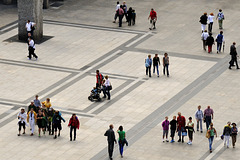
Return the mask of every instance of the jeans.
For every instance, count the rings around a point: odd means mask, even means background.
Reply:
[[[151,77],[151,66],[147,67],[146,68],[146,74],[147,76],[149,71],[149,77]]]
[[[122,23],[123,15],[119,15],[119,27],[122,27]]]
[[[165,64],[163,70],[164,76],[165,74],[165,69],[167,72],[167,77],[169,74],[168,65],[170,64]]]
[[[200,124],[200,129],[202,132],[202,119],[198,119],[197,124],[197,131],[199,130],[199,126]]]
[[[221,52],[222,43],[218,43],[217,41],[217,51]]]
[[[105,98],[107,93],[108,99],[110,99],[110,92],[109,87],[105,87],[103,90],[104,96]]]
[[[72,132],[74,129],[74,141],[76,138],[76,127],[72,126],[70,126],[70,138],[72,141]]]
[[[179,139],[181,139],[182,132],[184,131],[184,127],[181,127],[180,131],[179,129],[178,132]],[[182,136],[182,141],[184,138],[184,136]]]
[[[206,27],[206,24],[201,24],[201,27],[202,31],[205,31]]]
[[[225,146],[227,142],[227,147],[229,147],[229,143],[230,135],[224,135],[224,144]]]
[[[209,140],[208,138],[209,142],[209,149],[212,150],[212,145],[214,137],[215,136],[210,136]]]
[[[109,158],[113,158],[112,157],[114,146],[114,142],[108,142],[108,148]]]
[[[119,150],[121,155],[123,155],[123,148],[124,146],[123,141],[118,141],[119,145]]]
[[[211,122],[211,116],[207,116],[205,117],[206,125],[206,126],[207,131]]]
[[[223,20],[218,20],[219,25],[219,29],[220,29],[224,28],[222,26]]]
[[[158,63],[157,65],[153,65],[153,73],[155,73],[155,66],[157,70],[157,74],[159,77],[159,71],[158,67],[159,69]]]
[[[212,23],[211,21],[208,25],[208,31],[211,32],[212,32],[213,21]]]

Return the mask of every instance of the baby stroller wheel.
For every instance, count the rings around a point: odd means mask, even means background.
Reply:
[[[91,101],[93,101],[93,98],[90,96],[87,98]]]
[[[101,100],[100,96],[98,99],[99,103]]]

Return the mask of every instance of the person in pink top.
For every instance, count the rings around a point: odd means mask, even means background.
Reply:
[[[122,27],[122,20],[124,15],[123,6],[121,4],[120,7],[118,11],[119,19],[119,27]]]
[[[163,142],[165,142],[164,138],[166,135],[166,142],[169,142],[168,138],[169,124],[168,117],[166,116],[164,121],[162,122],[163,132]]]

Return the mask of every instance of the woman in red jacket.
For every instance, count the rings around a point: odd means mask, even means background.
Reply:
[[[70,118],[68,126],[70,127],[70,141],[72,141],[72,130],[74,130],[74,142],[76,139],[76,129],[79,129],[80,123],[77,116],[75,115],[77,114],[72,114],[72,117]]]

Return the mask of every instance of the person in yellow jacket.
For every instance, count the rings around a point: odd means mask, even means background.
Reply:
[[[34,110],[35,109],[31,108],[27,115],[27,122],[29,122],[31,129],[31,135],[32,137],[34,132],[35,126],[35,124],[37,119],[37,115]]]
[[[47,98],[46,101],[45,101],[41,103],[45,105],[46,108],[47,106],[48,110],[51,106],[50,98]]]

